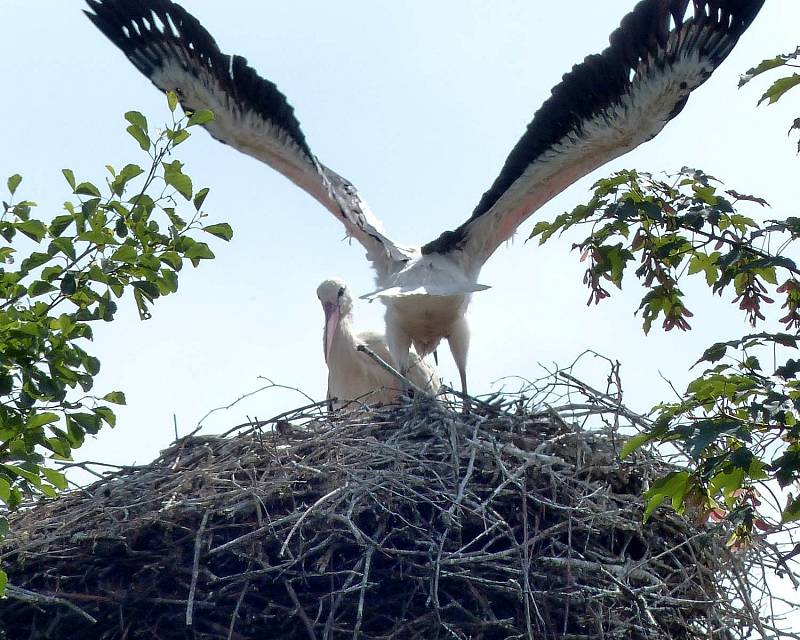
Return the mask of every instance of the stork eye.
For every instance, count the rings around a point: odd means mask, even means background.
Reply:
[[[340,297],[341,297],[344,295],[345,289],[344,287],[341,287],[338,292],[337,296]]]

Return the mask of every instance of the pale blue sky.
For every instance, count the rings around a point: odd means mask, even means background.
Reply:
[[[550,89],[573,64],[605,47],[608,36],[634,2],[575,0],[557,2],[440,0],[436,2],[184,2],[214,35],[224,52],[243,54],[260,73],[276,82],[295,108],[312,149],[329,166],[355,182],[393,237],[418,244],[465,220]],[[346,278],[357,294],[372,290],[372,276],[359,245],[342,242],[343,228],[310,197],[261,164],[219,144],[199,131],[178,153],[197,186],[212,187],[205,206],[212,222],[229,221],[237,234],[231,244],[211,243],[218,260],[183,272],[179,293],[156,304],[153,319],[142,324],[131,305],[123,306],[115,323],[97,328],[91,351],[104,362],[97,391],[119,388],[127,393],[129,406],[119,410],[119,426],[87,444],[80,456],[122,463],[147,462],[173,439],[173,412],[182,434],[191,431],[201,415],[259,386],[259,374],[323,399],[326,375],[321,348],[322,313],[314,292],[319,281],[334,274]],[[797,215],[797,159],[786,133],[797,102],[754,108],[765,82],[737,90],[737,76],[762,58],[795,48],[800,5],[796,0],[771,0],[720,71],[693,96],[684,112],[655,140],[568,189],[527,222],[512,245],[498,249],[480,277],[493,288],[474,297],[469,316],[473,331],[469,375],[473,392],[487,392],[503,376],[539,377],[538,362],[567,364],[588,347],[621,361],[627,401],[642,410],[670,393],[658,371],[683,386],[687,367],[713,339],[739,336],[748,329],[728,301],[713,300],[703,289],[689,304],[696,312],[692,334],[641,333],[641,319],[632,315],[642,293],[634,286],[598,307],[586,308],[581,265],[569,250],[573,236],[543,249],[523,242],[536,219],[549,218],[586,200],[592,180],[624,166],[656,171],[696,165],[722,178],[738,190],[763,195],[773,203],[773,215]],[[39,201],[44,212],[55,214],[68,194],[59,170],[69,166],[82,178],[102,180],[103,165],[145,161],[124,129],[123,112],[137,108],[155,123],[168,119],[164,98],[81,13],[82,2],[57,0],[5,0],[0,31],[4,95],[0,105],[0,176],[22,173],[21,196]],[[209,420],[209,431],[220,431],[251,416],[265,418],[304,400],[271,390]],[[360,303],[355,322],[364,329],[382,327],[382,307]],[[449,354],[442,353],[441,370],[447,381],[457,378]],[[603,370],[588,365],[584,374],[601,383]]]

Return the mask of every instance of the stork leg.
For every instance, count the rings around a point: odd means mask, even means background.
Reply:
[[[467,357],[470,336],[468,325],[466,319],[462,316],[453,324],[448,339],[450,349],[459,372],[463,397],[463,405],[464,413],[468,413],[470,409],[470,404],[467,387],[466,370]]]
[[[403,376],[407,376],[410,366],[410,356],[411,338],[394,320],[392,314],[387,314],[386,321],[386,338],[388,349],[394,361],[393,365]]]

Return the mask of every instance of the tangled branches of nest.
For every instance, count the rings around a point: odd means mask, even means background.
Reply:
[[[465,639],[538,638],[710,639],[743,638],[752,620],[733,582],[722,579],[737,568],[714,535],[663,509],[643,525],[641,496],[645,483],[663,473],[664,464],[641,452],[620,462],[614,433],[585,431],[567,423],[555,411],[526,411],[510,399],[499,398],[465,416],[444,405],[418,401],[379,410],[363,410],[331,418],[316,411],[300,411],[264,428],[260,424],[229,437],[188,437],[178,441],[150,465],[123,469],[89,486],[22,512],[11,525],[15,535],[5,542],[2,561],[14,586],[0,610],[0,627],[8,638],[196,639]]]

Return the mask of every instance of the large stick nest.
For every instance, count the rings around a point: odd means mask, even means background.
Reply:
[[[13,586],[0,608],[0,634],[10,639],[318,639],[556,638],[567,639],[729,639],[750,625],[746,608],[734,603],[733,561],[713,532],[698,529],[670,510],[661,509],[644,525],[641,495],[646,483],[664,473],[665,465],[642,451],[620,462],[613,432],[587,432],[567,424],[554,412],[517,411],[510,401],[480,406],[466,417],[443,405],[420,402],[379,410],[361,410],[331,419],[316,410],[241,431],[233,437],[189,437],[179,440],[150,465],[122,469],[89,486],[22,511],[15,518],[1,558]]]

